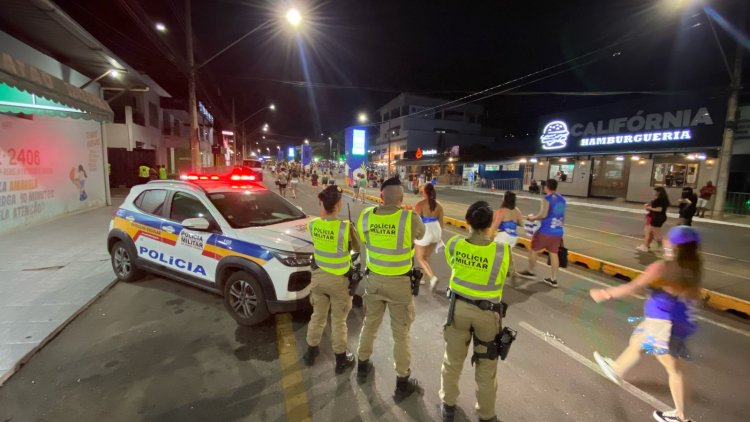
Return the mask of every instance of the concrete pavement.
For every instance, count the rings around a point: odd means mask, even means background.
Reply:
[[[297,313],[279,329],[272,321],[259,327],[238,328],[224,310],[219,297],[168,280],[152,277],[134,284],[119,283],[86,310],[0,389],[0,420],[119,420],[200,421],[211,420],[282,421],[287,420],[340,421],[431,421],[439,419],[439,373],[444,347],[441,328],[446,316],[446,298],[423,291],[416,299],[417,318],[412,329],[412,369],[425,391],[396,406],[391,397],[395,381],[388,316],[383,322],[372,358],[377,370],[374,379],[363,385],[357,384],[352,373],[334,377],[329,336],[324,336],[319,361],[312,369],[279,360],[280,353],[302,356],[308,313]],[[649,421],[651,411],[671,404],[664,370],[651,358],[645,358],[627,378],[633,384],[620,389],[599,375],[590,356],[595,349],[612,356],[624,348],[631,330],[626,318],[641,313],[642,301],[639,297],[596,306],[588,297],[588,289],[617,281],[574,269],[562,271],[558,290],[539,283],[525,282],[515,288],[506,287],[505,298],[511,305],[505,324],[520,330],[509,359],[499,363],[498,417],[506,421]],[[696,421],[742,421],[746,419],[745,383],[750,375],[746,352],[750,346],[750,332],[744,320],[703,309],[699,314],[701,329],[690,344],[694,360],[688,364],[688,414]],[[466,362],[461,383],[458,421],[475,420],[472,367]],[[361,309],[355,308],[349,317],[349,350],[355,350],[362,317]],[[314,216],[320,209],[308,186],[301,186],[297,203]],[[449,271],[440,254],[432,261],[444,289]],[[352,204],[352,216],[358,215],[362,204]],[[279,343],[287,327],[292,338]],[[449,227],[444,237],[463,232]],[[305,394],[289,395],[303,385]],[[523,267],[523,255],[515,254],[518,264]]]

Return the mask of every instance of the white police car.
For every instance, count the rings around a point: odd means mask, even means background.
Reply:
[[[216,176],[190,176],[191,181],[154,181],[133,187],[111,222],[107,245],[114,271],[118,279],[129,282],[136,280],[148,271],[222,294],[226,309],[240,325],[254,325],[267,319],[270,314],[294,310],[307,306],[311,278],[310,265],[313,247],[305,226],[309,218],[294,205],[258,184]]]

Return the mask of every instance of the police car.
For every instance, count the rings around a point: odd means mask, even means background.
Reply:
[[[138,280],[145,270],[221,294],[226,309],[240,325],[255,325],[267,319],[271,314],[299,309],[308,305],[311,276],[310,266],[313,249],[306,227],[309,218],[297,207],[259,184],[249,181],[252,177],[235,175],[225,176],[183,175],[183,181],[153,181],[134,187],[111,221],[107,244],[113,269],[118,279],[127,282]]]

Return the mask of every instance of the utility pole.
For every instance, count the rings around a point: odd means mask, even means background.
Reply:
[[[744,50],[744,46],[738,42],[736,46],[736,50],[733,70],[727,109],[727,113],[722,145],[720,156],[718,181],[716,185],[717,189],[716,198],[713,211],[713,216],[719,219],[723,218],[729,178],[730,168],[734,137],[734,133],[737,125],[736,120],[738,100],[741,89],[742,65]]]
[[[190,143],[192,168],[195,172],[200,171],[201,166],[200,145],[200,140],[198,130],[198,117],[196,91],[196,70],[194,61],[193,40],[191,13],[191,0],[185,0],[186,38],[186,43],[188,66],[188,80],[189,102],[190,126]]]

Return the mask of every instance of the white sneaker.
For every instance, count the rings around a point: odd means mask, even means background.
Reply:
[[[636,250],[643,252],[650,252],[650,248],[646,247],[646,246],[642,244],[637,247],[636,246]]]
[[[676,410],[669,411],[654,411],[653,414],[654,419],[660,422],[692,422],[688,419],[682,420],[676,416]]]
[[[615,371],[612,367],[614,363],[612,359],[601,356],[596,350],[593,355],[595,360],[600,367],[605,377],[607,378],[617,385],[621,385],[621,379],[619,375]]]
[[[425,280],[423,277],[420,281],[420,285],[425,285]]]
[[[431,277],[429,286],[430,290],[434,290],[435,287],[438,281],[438,280],[437,276],[432,276],[434,277]]]

